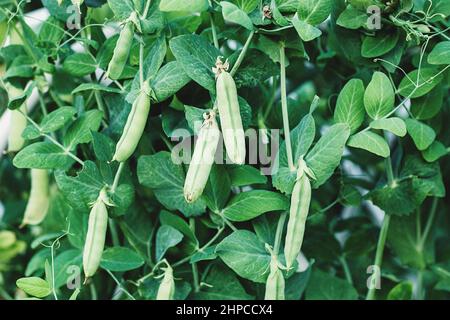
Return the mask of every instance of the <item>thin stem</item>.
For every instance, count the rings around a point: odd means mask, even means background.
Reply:
[[[427,239],[435,218],[437,212],[438,202],[438,198],[434,196],[433,200],[430,214],[428,218],[427,223],[424,230],[420,243],[420,248],[424,249],[423,248]]]
[[[349,284],[353,285],[353,282],[351,272],[347,262],[344,256],[341,256],[339,259],[344,271],[345,275],[346,278],[349,283]]]
[[[56,292],[55,284],[55,280],[54,257],[54,248],[55,242],[54,242],[51,247],[51,256],[52,266],[51,264],[52,272],[52,292],[55,300],[59,300],[58,299]]]
[[[281,100],[283,120],[285,140],[286,144],[286,149],[287,155],[288,165],[291,171],[295,171],[296,170],[293,159],[292,147],[290,134],[289,119],[288,107],[287,96],[286,75],[285,54],[285,49],[283,44],[280,49],[280,71],[281,93]]]
[[[274,254],[277,255],[278,255],[281,243],[281,240],[285,223],[287,215],[287,212],[283,212],[280,216],[279,218],[275,236],[274,247]]]
[[[125,162],[121,162],[119,165],[118,169],[115,176],[113,184],[111,188],[111,192],[114,193],[116,190],[120,181],[120,179],[123,169],[125,165]]]
[[[123,292],[132,300],[136,300],[126,289],[122,284],[114,275],[112,272],[106,269],[105,269],[107,272],[112,278],[116,283],[122,292]]]
[[[217,32],[215,24],[213,17],[213,15],[210,11],[209,15],[210,17],[210,21],[212,33],[214,46],[218,49],[220,49],[219,43],[218,40]]]
[[[142,17],[145,19],[147,16],[150,8],[151,0],[148,0],[146,3],[146,4]]]
[[[44,116],[46,116],[48,114],[47,109],[45,105],[45,102],[43,96],[41,92],[39,92],[39,101],[41,110]]]
[[[112,218],[109,218],[109,223],[108,223],[110,230],[113,244],[116,248],[116,246],[120,246],[120,239],[118,234],[117,229],[115,222]]]
[[[251,43],[252,39],[254,35],[254,31],[251,31],[250,35],[248,37],[240,54],[230,73],[231,77],[232,75],[233,77],[239,68],[246,54]]]
[[[225,218],[223,218],[223,220],[228,227],[229,227],[234,231],[238,231],[238,230],[230,221]]]
[[[141,91],[144,85],[144,73],[143,69],[144,61],[144,43],[142,38],[140,43],[139,62],[139,75]]]
[[[91,283],[89,287],[90,287],[91,299],[93,300],[97,300],[98,298],[97,291],[95,287],[94,283]]]
[[[217,239],[225,229],[224,227],[221,227],[218,231],[204,246],[197,250],[199,251],[203,251],[207,248],[211,246]]]
[[[196,263],[192,263],[191,265],[193,277],[193,280],[194,292],[198,292],[200,291],[199,278],[198,268]],[[195,234],[196,229],[195,224],[195,219],[191,218],[189,220],[189,226],[192,232]]]

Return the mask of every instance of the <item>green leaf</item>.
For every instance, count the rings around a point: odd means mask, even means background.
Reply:
[[[63,65],[63,69],[71,75],[79,77],[85,76],[95,72],[97,67],[97,63],[91,55],[83,53],[76,53],[71,55],[64,61]]]
[[[26,293],[32,296],[39,298],[44,298],[51,294],[52,291],[48,282],[40,278],[36,277],[30,277],[28,278],[21,278],[16,281],[16,285]]]
[[[266,251],[264,243],[261,242],[254,233],[246,230],[239,230],[234,232],[219,243],[216,248],[216,252],[223,261],[235,272],[240,276],[251,281],[261,283],[265,283],[267,277],[269,273],[269,266],[271,258],[267,251]]]
[[[207,10],[209,6],[207,0],[188,0],[190,1],[182,0],[161,0],[159,5],[159,9],[164,12],[180,11],[193,12],[202,12]]]
[[[103,252],[100,265],[103,268],[113,272],[123,272],[136,269],[140,267],[144,264],[144,260],[134,251],[126,247],[113,247],[107,249]]]
[[[338,98],[336,108],[334,114],[334,119],[336,123],[344,123],[348,124],[350,128],[353,132],[360,127],[364,120],[365,115],[364,102],[364,93],[365,89],[362,80],[358,79],[352,79],[347,83],[341,91]]]
[[[159,71],[156,76],[151,83],[151,87],[155,95],[157,101],[161,102],[167,99],[172,96],[176,93],[182,88],[190,81],[189,77],[181,66],[179,62],[175,61],[172,61],[163,66]]]
[[[51,142],[37,142],[26,147],[19,152],[14,158],[13,163],[17,168],[42,169],[65,169],[71,166],[74,161],[71,157],[67,155],[65,151]]]
[[[169,152],[160,152],[150,156],[143,156],[138,159],[137,174],[140,183],[145,186],[154,190],[156,198],[169,210],[180,210],[186,217],[201,215],[205,210],[206,206],[205,202],[202,198],[191,204],[189,204],[185,201],[183,189],[184,187],[185,174],[181,165],[175,164]]]
[[[159,218],[161,222],[162,225],[167,225],[172,227],[181,232],[187,238],[196,246],[198,245],[198,241],[194,233],[189,226],[185,220],[179,216],[169,212],[163,209],[160,213]]]
[[[221,1],[220,4],[222,8],[222,13],[225,20],[234,23],[238,24],[251,31],[253,30],[253,25],[252,21],[246,13],[238,7],[232,3],[224,1]]]
[[[411,101],[411,112],[417,120],[426,120],[434,118],[438,114],[441,109],[443,105],[444,99],[444,91],[442,86],[438,86],[427,94],[419,98],[413,99]]]
[[[389,291],[387,298],[387,300],[412,300],[413,294],[413,286],[411,282],[401,282]]]
[[[400,137],[404,137],[407,133],[406,125],[403,119],[395,117],[392,118],[382,119],[375,120],[370,123],[370,127],[373,129],[383,130],[388,131]]]
[[[373,76],[371,81],[366,89],[364,97],[364,104],[367,112],[370,117],[375,120],[382,118],[389,114],[393,110],[395,101],[395,97],[394,90],[390,81],[388,77],[383,73],[379,72],[375,72]]]
[[[422,155],[427,162],[434,162],[445,156],[449,153],[449,151],[442,143],[438,141],[434,141],[430,146],[430,147],[422,152]]]
[[[213,165],[210,174],[209,179],[204,192],[205,198],[207,202],[208,207],[214,212],[218,212],[225,207],[226,203],[229,198],[231,191],[231,181],[229,176],[227,172],[223,166],[217,165]]]
[[[283,211],[289,209],[289,202],[287,198],[281,194],[264,190],[253,190],[246,192],[240,193],[232,199],[222,213],[228,220],[241,222],[250,220],[264,213],[272,211]]]
[[[349,4],[346,8],[339,16],[336,23],[340,26],[349,29],[353,29],[355,30],[367,25],[368,19],[368,15],[363,11],[358,10]]]
[[[104,134],[97,132],[91,132],[92,136],[93,148],[96,156],[98,160],[108,162],[109,160],[110,162],[113,157],[115,147],[115,143],[113,142],[111,138],[110,138]]]
[[[112,11],[113,11],[115,18],[119,20],[120,21],[127,19],[131,14],[134,10],[133,0],[108,0],[108,4]]]
[[[54,262],[54,266],[55,274],[54,273],[55,281],[55,288],[57,289],[63,286],[67,285],[68,281],[75,276],[77,271],[81,271],[82,261],[82,252],[77,249],[70,249],[72,250],[67,250],[61,253],[55,258]]]
[[[217,57],[221,56],[221,52],[213,46],[203,37],[198,35],[191,34],[189,35],[182,35],[171,39],[169,44],[172,51],[177,60],[188,75],[192,79],[209,91],[215,92],[215,77],[212,69],[215,65]]]
[[[409,134],[413,140],[417,148],[421,151],[426,150],[434,141],[436,137],[436,133],[432,128],[425,124],[414,119],[406,119],[406,124],[407,130]]]
[[[314,269],[311,276],[305,295],[306,300],[355,300],[358,298],[358,294],[354,287],[345,280],[337,277],[333,275],[322,271],[318,269]]]
[[[441,42],[436,45],[428,56],[428,63],[434,65],[450,65],[450,41],[443,41],[445,42]]]
[[[63,141],[64,145],[71,151],[76,145],[85,143],[89,143],[92,139],[91,131],[96,131],[100,128],[101,122],[103,118],[103,112],[99,110],[91,110],[82,114],[69,128],[64,136]]]
[[[304,0],[298,3],[298,15],[300,19],[312,25],[317,25],[321,23],[327,19],[331,12],[333,4],[333,0]]]
[[[331,126],[308,154],[305,160],[310,169],[314,172],[316,179],[313,183],[314,188],[318,188],[330,178],[340,162],[342,157],[345,145],[350,135],[350,130],[348,126],[344,124],[338,124]]]
[[[379,156],[386,158],[390,156],[390,150],[389,146],[384,138],[379,135],[369,131],[365,131],[356,134],[350,138],[348,142],[348,146],[355,148],[363,149]]]
[[[418,70],[414,70],[404,77],[399,86],[398,90],[399,94],[405,97],[416,98],[421,97],[430,92],[434,88],[441,82],[443,78],[443,74],[434,68],[426,67],[420,69],[420,77]]]
[[[303,41],[308,42],[313,40],[321,36],[323,32],[319,29],[302,20],[301,21],[296,13],[292,19],[292,25],[293,23],[295,29],[300,37]]]
[[[261,171],[251,166],[247,165],[240,166],[235,166],[229,169],[229,173],[231,180],[231,186],[236,187],[246,186],[254,184],[263,184],[267,183],[267,177],[261,174]]]
[[[60,129],[66,125],[74,116],[76,114],[76,110],[72,107],[61,107],[45,116],[40,124],[41,132],[44,133],[49,133],[54,132]]]
[[[120,89],[106,86],[96,83],[83,83],[76,88],[72,91],[72,95],[74,95],[81,92],[88,91],[99,91],[104,92],[121,94],[122,92]]]
[[[393,49],[397,45],[399,37],[399,32],[384,32],[378,31],[375,37],[370,36],[366,36],[363,41],[361,52],[362,56],[366,58],[372,58],[379,57],[387,53]]]
[[[182,233],[176,229],[168,225],[163,225],[157,230],[156,241],[156,261],[160,261],[164,256],[168,249],[174,247],[182,241],[183,237]]]

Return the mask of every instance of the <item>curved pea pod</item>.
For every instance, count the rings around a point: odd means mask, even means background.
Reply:
[[[49,206],[50,201],[49,182],[49,178],[47,170],[35,169],[31,169],[31,190],[30,194],[22,222],[21,226],[30,225],[37,225],[41,223],[45,218],[47,214]]]
[[[227,71],[223,71],[218,74],[216,85],[217,97],[217,105],[219,112],[222,132],[227,153],[230,160],[236,164],[244,164],[246,156],[245,134],[244,132],[238,99],[237,91],[235,83],[231,75]]]
[[[109,78],[115,80],[119,79],[124,69],[129,56],[129,55],[133,41],[134,33],[134,25],[132,21],[127,21],[124,26],[120,33],[119,38],[116,44],[113,55],[108,67],[107,74]]]
[[[291,268],[301,249],[303,241],[306,221],[308,216],[311,199],[311,184],[304,168],[300,167],[297,180],[292,193],[289,218],[285,242],[285,246],[284,250],[287,270]]]
[[[124,130],[120,139],[116,146],[115,155],[114,153],[113,161],[124,162],[130,158],[135,151],[142,136],[145,128],[150,110],[151,103],[150,98],[146,91],[142,90],[133,104],[132,108],[127,120]]]
[[[220,132],[216,121],[214,112],[211,112],[204,115],[205,120],[200,130],[198,138],[187,174],[184,186],[184,195],[187,202],[191,203],[197,200],[202,194],[208,180],[212,166],[214,162],[216,153],[220,138]]]
[[[21,150],[25,144],[25,140],[22,138],[22,134],[27,125],[27,120],[25,116],[27,113],[27,107],[25,102],[20,108],[15,110],[11,110],[10,130],[8,137],[8,152],[17,152]],[[23,94],[23,91],[9,84],[7,87],[8,94],[10,99],[13,99]]]
[[[266,283],[265,300],[285,300],[285,280],[283,274],[278,265],[278,259],[273,253],[272,256],[270,266],[270,273],[267,279]]]
[[[173,270],[170,266],[166,266],[168,267],[164,270],[164,276],[162,280],[158,289],[156,300],[173,300],[173,299],[175,292],[175,284],[173,274]]]
[[[83,253],[83,268],[86,279],[92,277],[96,272],[99,266],[104,248],[108,222],[108,212],[103,196],[103,190],[102,193],[92,207],[89,218],[87,235]]]

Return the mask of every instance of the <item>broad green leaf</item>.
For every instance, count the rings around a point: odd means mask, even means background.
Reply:
[[[333,4],[333,0],[304,0],[298,3],[298,15],[300,19],[312,25],[317,25],[321,23],[327,19],[331,12]]]
[[[41,132],[44,133],[50,133],[58,130],[66,125],[76,114],[76,110],[72,107],[61,107],[45,116],[40,124]]]
[[[182,88],[190,81],[189,77],[181,66],[179,62],[175,61],[172,61],[163,66],[159,71],[156,76],[151,83],[151,87],[155,95],[157,101],[161,102],[167,99],[176,93]]]
[[[443,77],[442,73],[439,73],[438,69],[427,67],[420,69],[420,77],[418,70],[414,70],[404,77],[399,86],[398,90],[399,94],[405,97],[416,98],[421,97],[428,93],[438,85],[442,81]]]
[[[321,30],[308,23],[304,21],[299,19],[298,15],[296,13],[292,19],[292,21],[291,21],[300,37],[304,42],[308,42],[313,40],[321,36],[322,34]]]
[[[71,249],[61,253],[57,255],[54,261],[54,265],[55,275],[54,273],[55,281],[55,288],[60,288],[63,286],[67,286],[68,281],[73,280],[74,276],[80,276],[78,272],[82,271],[82,252],[77,249]]]
[[[93,131],[92,133],[91,131],[92,137],[93,149],[98,160],[108,162],[113,158],[113,156],[115,148],[115,144],[112,139],[105,135],[105,134]]]
[[[428,63],[434,65],[450,65],[450,41],[446,41],[438,43],[435,47],[434,47],[432,51],[428,56]]]
[[[64,61],[63,65],[63,69],[71,75],[75,76],[80,77],[88,75],[92,73],[96,70],[97,66],[97,62],[95,60],[91,55],[83,53],[76,53],[71,55]]]
[[[251,20],[247,14],[237,6],[230,2],[225,1],[221,1],[220,4],[222,8],[222,13],[225,20],[242,26],[247,29],[251,31],[253,30],[253,24]]]
[[[406,119],[407,130],[409,134],[413,140],[418,150],[422,151],[427,149],[434,141],[436,137],[435,131],[429,126],[421,122],[414,119]]]
[[[444,91],[442,86],[438,86],[427,94],[419,98],[413,99],[411,101],[411,112],[417,120],[427,120],[433,118],[438,114],[441,109],[443,105],[444,99]]]
[[[345,280],[337,277],[332,274],[325,272],[318,269],[314,269],[310,278],[308,286],[306,289],[305,296],[306,300],[355,300],[358,298],[358,294],[354,287]]]
[[[231,180],[231,185],[235,187],[247,186],[254,184],[263,184],[267,183],[267,177],[261,174],[261,171],[251,166],[247,165],[241,166],[235,166],[229,169],[229,173]]]
[[[395,101],[395,97],[394,90],[390,81],[388,77],[383,73],[379,72],[375,72],[373,76],[371,81],[366,89],[364,97],[364,104],[367,112],[370,117],[375,120],[382,118],[389,114],[393,110]]]
[[[314,188],[318,188],[330,178],[341,161],[345,145],[350,135],[350,128],[344,124],[336,124],[331,127],[321,138],[305,158],[306,163],[314,173],[317,179],[313,183]]]
[[[254,233],[246,230],[239,230],[234,232],[219,243],[216,248],[216,252],[223,261],[227,265],[240,276],[251,281],[261,283],[265,283],[267,277],[269,273],[269,266],[271,258],[268,252],[266,251],[264,243],[261,242]]]
[[[103,116],[103,112],[99,110],[90,110],[80,116],[69,128],[64,136],[63,141],[65,146],[71,151],[76,145],[85,143],[89,143],[92,139],[91,131],[97,131],[100,127]]]
[[[184,219],[177,215],[169,212],[163,209],[160,213],[159,218],[160,220],[162,225],[168,225],[174,228],[179,231],[185,236],[192,242],[196,245],[198,245],[198,241],[194,233]]]
[[[370,127],[373,129],[384,130],[388,131],[400,137],[404,137],[407,133],[406,125],[403,119],[395,117],[392,118],[382,119],[375,120],[370,123]]]
[[[204,249],[201,249],[196,252],[191,256],[190,263],[196,263],[201,261],[214,260],[219,256],[215,253],[216,246],[212,246]]]
[[[49,169],[65,169],[69,167],[73,164],[74,160],[63,150],[58,146],[50,142],[37,142],[26,147],[19,152],[15,157],[13,161],[14,165],[18,168]]]
[[[389,300],[412,300],[413,294],[413,284],[410,282],[401,282],[389,291],[387,298]]]
[[[422,155],[424,159],[428,162],[434,162],[445,156],[449,153],[449,149],[446,148],[442,143],[438,141],[434,141],[430,146],[430,147],[423,151],[422,150]]]
[[[377,134],[369,131],[364,131],[359,133],[358,133],[351,137],[348,142],[348,146],[355,148],[363,149],[379,156],[386,158],[390,156],[390,149],[388,144],[384,138]]]
[[[232,0],[232,2],[236,4],[239,8],[243,10],[244,12],[249,13],[256,9],[258,7],[259,1],[257,0]]]
[[[190,1],[182,0],[161,0],[159,5],[159,9],[164,12],[178,11],[195,12],[202,12],[208,9],[209,5],[207,0],[188,0]]]
[[[156,260],[159,262],[164,256],[168,249],[174,247],[182,241],[183,237],[182,233],[176,229],[168,225],[162,225],[158,230],[156,236]]]
[[[188,75],[192,79],[209,91],[215,92],[215,77],[212,69],[215,65],[217,57],[221,56],[220,51],[210,44],[204,37],[198,35],[191,34],[187,35],[183,35],[170,39],[170,47],[177,60]]]
[[[210,173],[209,180],[204,191],[205,199],[210,210],[214,212],[218,212],[225,207],[226,204],[231,192],[231,180],[227,172],[223,166],[217,165],[213,165]]]
[[[127,19],[131,14],[134,10],[133,0],[108,0],[108,4],[112,11],[113,11],[115,18],[119,20],[120,21]]]
[[[363,57],[368,58],[372,58],[379,57],[387,53],[393,49],[397,44],[399,37],[399,32],[384,32],[378,31],[375,37],[370,36],[366,36],[363,41],[361,53]]]
[[[144,264],[144,260],[134,251],[126,247],[113,247],[107,249],[103,252],[100,265],[103,268],[113,272],[123,272],[136,269],[140,267]]]
[[[100,91],[104,92],[121,94],[122,92],[120,89],[106,86],[96,83],[83,83],[73,90],[72,93],[74,95],[81,92],[88,91]]]
[[[16,281],[16,285],[26,293],[32,296],[39,298],[44,298],[51,294],[51,289],[49,284],[47,281],[37,277],[30,277],[28,278],[21,278]]]
[[[237,195],[230,201],[222,213],[226,218],[232,221],[248,221],[264,213],[272,211],[283,211],[289,209],[289,202],[287,198],[281,194],[264,190],[251,190],[253,191],[244,192]]]
[[[341,91],[338,98],[336,108],[334,114],[334,119],[336,123],[346,123],[351,128],[352,132],[359,128],[364,120],[365,115],[364,102],[364,93],[365,89],[362,80],[358,79],[352,79],[347,83]]]
[[[344,11],[340,14],[338,19],[337,20],[337,25],[349,29],[358,29],[366,25],[367,25],[368,19],[368,15],[363,11],[358,10],[351,5],[348,5]]]

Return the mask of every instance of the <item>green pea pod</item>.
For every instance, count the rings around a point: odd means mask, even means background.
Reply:
[[[286,262],[286,267],[290,269],[300,252],[302,245],[305,230],[305,226],[309,210],[311,198],[311,183],[306,173],[308,169],[301,165],[297,174],[297,180],[294,186],[291,199],[290,211],[284,250]]]
[[[99,266],[104,248],[108,222],[108,213],[105,201],[105,194],[103,190],[93,206],[90,213],[86,238],[83,255],[83,268],[86,279],[92,277],[96,272]]]
[[[27,118],[23,115],[27,114],[27,107],[25,102],[19,109],[15,110],[11,110],[10,129],[8,139],[8,152],[17,152],[21,150],[25,144],[25,140],[22,138],[22,134],[27,125]],[[7,85],[7,89],[10,100],[22,95],[23,91],[11,85]]]
[[[108,67],[107,74],[110,79],[116,80],[120,78],[127,62],[133,41],[134,33],[134,25],[132,21],[127,21],[122,29],[114,51],[113,56],[110,62]]]
[[[198,138],[187,174],[184,186],[184,195],[187,202],[191,203],[197,200],[202,194],[208,180],[215,157],[220,138],[220,132],[215,117],[215,112],[211,112],[204,115],[205,120],[200,130]]]
[[[173,269],[168,265],[164,270],[164,276],[162,280],[158,289],[156,300],[173,300],[173,299],[175,292],[175,284],[173,274]]]
[[[142,90],[133,104],[132,108],[127,120],[122,136],[117,144],[115,153],[112,161],[124,162],[130,158],[130,156],[134,153],[143,134],[147,121],[150,110],[151,103],[150,98],[146,91]]]
[[[49,178],[47,170],[35,169],[31,169],[31,190],[30,194],[21,226],[30,225],[37,225],[41,223],[45,218],[47,214],[49,206],[50,201],[49,190]]]
[[[278,262],[276,255],[272,254],[272,257],[270,265],[270,273],[267,279],[266,283],[265,300],[285,300],[285,280],[282,272],[279,267]]]
[[[232,77],[227,71],[223,71],[218,74],[216,85],[217,97],[217,105],[219,112],[223,137],[228,156],[231,161],[236,164],[244,164],[246,156],[246,151],[245,136],[240,111],[236,86]]]

